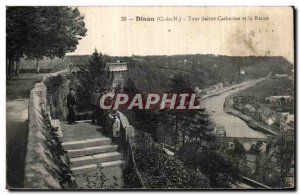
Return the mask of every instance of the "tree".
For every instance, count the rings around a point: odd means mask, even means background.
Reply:
[[[190,96],[188,96],[186,103],[186,110],[173,110],[169,111],[170,115],[173,120],[166,124],[172,126],[174,130],[174,135],[175,147],[180,140],[183,145],[187,141],[196,141],[200,145],[206,142],[206,143],[210,142],[213,138],[211,135],[211,131],[213,131],[213,126],[211,120],[209,120],[209,115],[205,111],[205,109],[188,110]],[[170,80],[170,84],[171,88],[170,92],[174,94],[193,94],[194,92],[189,81],[186,78],[185,74],[179,71],[179,73],[172,75]],[[165,123],[166,120],[162,121]],[[178,103],[180,102],[175,102]]]
[[[212,150],[202,150],[199,146],[200,145],[193,143],[187,143],[180,148],[176,155],[181,162],[188,168],[195,171],[200,170],[203,174],[209,178],[210,183],[210,187],[223,188],[228,187],[238,179],[239,175],[239,171],[236,166],[233,165],[229,160],[224,158],[223,156],[216,152]]]
[[[209,116],[205,110],[206,109],[200,109],[195,112],[190,113],[190,117],[187,118],[188,122],[187,123],[189,139],[192,140],[200,146],[202,147],[206,147],[207,148],[209,143],[215,141],[215,136],[212,135],[212,130],[213,132],[214,128],[212,121],[209,118]]]
[[[203,175],[200,171],[192,172],[184,166],[182,162],[174,157],[167,154],[162,148],[159,144],[155,143],[149,134],[143,133],[139,133],[136,137],[136,143],[134,147],[134,154],[137,167],[144,181],[147,188],[160,188],[164,189],[171,188],[209,188],[209,182],[208,178]]]
[[[170,112],[172,116],[173,120],[174,128],[175,146],[177,146],[178,145],[179,131],[181,132],[182,140],[182,141],[184,145],[187,128],[186,130],[187,122],[188,118],[190,117],[188,112],[187,109],[185,110],[173,110]],[[182,72],[178,72],[180,73],[173,74],[170,79],[170,83],[171,88],[170,93],[177,94],[191,94],[193,91],[189,82],[186,78],[186,77]]]
[[[7,70],[10,75],[11,69],[15,69],[13,64],[25,55],[26,59],[32,59],[36,60],[36,72],[39,73],[39,60],[43,59],[43,57],[51,57],[49,58],[57,57],[62,58],[66,53],[75,51],[80,39],[86,35],[87,28],[85,28],[84,17],[80,15],[79,9],[64,6],[58,7],[59,6],[51,7],[46,6],[42,7],[7,7],[7,14],[6,18],[7,22],[7,56],[8,66]]]
[[[6,47],[7,63],[6,67],[8,79],[15,75],[16,71],[15,63],[16,61],[17,60],[23,56],[27,42],[29,42],[28,37],[28,28],[29,30],[31,24],[30,23],[33,19],[33,15],[29,13],[35,12],[33,7],[27,7],[27,10],[22,7],[7,7],[6,14]]]
[[[171,92],[176,93],[188,93],[192,92],[192,90],[191,86],[189,82],[186,78],[186,75],[181,72],[175,74],[173,74],[170,79],[171,83]]]
[[[278,188],[287,187],[287,177],[289,174],[293,165],[292,163],[294,159],[294,143],[293,139],[289,139],[285,133],[278,135],[271,144],[268,152],[266,156],[258,155],[256,161],[255,179],[269,186]]]
[[[77,79],[79,83],[78,88],[78,97],[84,109],[88,108],[85,106],[90,105],[90,99],[92,95],[92,93],[95,88],[96,87],[101,88],[106,87],[110,87],[113,78],[113,74],[109,72],[109,70],[107,66],[106,65],[106,56],[101,53],[100,53],[95,49],[94,53],[90,56],[89,63],[85,65],[79,65],[79,69],[81,70],[77,72],[76,80]],[[81,109],[81,105],[77,105],[79,110]]]

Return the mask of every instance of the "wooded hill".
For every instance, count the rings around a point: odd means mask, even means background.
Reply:
[[[194,55],[155,56],[143,56],[117,57],[107,56],[107,62],[116,62],[118,59],[128,63],[129,75],[139,89],[146,92],[159,92],[168,90],[169,86],[169,79],[172,74],[180,71],[184,73],[192,86],[202,88],[221,82],[237,83],[244,80],[257,78],[265,76],[271,73],[275,74],[276,73],[280,74],[284,73],[292,75],[293,65],[283,57],[258,57],[254,56],[244,57],[213,55],[206,55],[198,54]],[[82,56],[67,56],[62,59],[57,58],[51,59],[45,58],[40,61],[41,70],[46,70],[46,72],[54,72],[68,68],[68,64],[88,64],[89,55],[84,55]],[[35,62],[22,59],[20,63],[21,72],[35,70]],[[240,72],[244,72],[246,74],[240,74]]]

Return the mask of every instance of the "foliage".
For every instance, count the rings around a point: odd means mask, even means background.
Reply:
[[[33,59],[37,60],[37,69],[38,67],[38,61],[46,57],[52,58],[56,56],[62,58],[66,53],[75,51],[77,45],[79,40],[86,35],[86,30],[83,16],[81,16],[79,10],[76,8],[61,6],[47,6],[25,7],[19,7],[7,7],[7,13],[6,17],[7,27],[6,29],[7,35],[6,39],[7,43],[7,56],[10,61],[19,60],[24,55],[29,59]]]
[[[142,187],[139,179],[137,175],[136,173],[135,175],[135,171],[133,167],[131,166],[126,166],[123,172],[124,182],[124,187],[127,188],[140,188]]]
[[[117,60],[122,60],[128,63],[129,74],[138,89],[142,90],[147,93],[155,91],[156,92],[164,92],[169,90],[170,84],[170,75],[180,72],[180,70],[185,74],[186,78],[193,78],[189,80],[192,88],[197,87],[204,88],[217,83],[226,81],[230,83],[239,81],[237,64],[244,64],[246,73],[241,79],[244,80],[258,78],[266,76],[271,72],[276,73],[283,73],[292,74],[293,65],[284,58],[282,57],[272,57],[268,56],[260,57],[252,56],[244,57],[212,55],[195,54],[197,55],[183,55],[161,56],[140,56],[120,57],[108,56],[107,60],[113,62]],[[48,67],[57,70],[61,70],[66,69],[68,64],[83,64],[88,60],[89,56],[85,55],[80,56],[65,56],[63,60],[56,63],[52,63],[52,60],[45,59],[40,62],[44,67]],[[26,65],[32,67],[35,65],[30,61],[23,61],[21,65]],[[187,63],[181,63],[186,59]],[[235,59],[236,64],[232,64]],[[170,69],[162,69],[161,67],[166,68]]]
[[[44,144],[47,149],[48,152],[45,154],[47,155],[49,159],[51,159],[52,166],[48,166],[47,169],[50,173],[59,179],[60,183],[63,188],[77,188],[77,183],[76,185],[75,179],[72,174],[71,169],[69,165],[71,164],[70,160],[66,153],[61,144],[61,141],[58,139],[57,128],[52,126],[49,116],[44,104],[40,102],[41,110],[41,114],[43,118],[42,124],[45,128],[45,130],[41,132],[45,138]]]
[[[186,75],[181,72],[174,74],[170,77],[170,84],[171,92],[176,93],[191,93],[192,91],[191,85],[188,80]]]
[[[211,141],[213,141],[214,136],[211,136],[211,132],[213,129],[212,123],[209,119],[209,115],[205,111],[205,109],[189,110],[188,109],[182,110],[174,109],[172,110],[165,110],[159,113],[158,120],[159,120],[159,124],[162,128],[163,133],[168,135],[173,138],[171,144],[176,147],[189,141],[197,140],[199,144],[205,143],[206,144]],[[190,82],[187,78],[186,74],[179,72],[180,73],[173,74],[170,78],[170,88],[169,92],[177,94],[192,94],[193,92]],[[187,103],[189,98],[191,98],[187,96]],[[188,107],[188,102],[185,106]]]
[[[132,125],[139,130],[148,134],[155,140],[153,141],[158,141],[159,136],[156,131],[160,121],[161,121],[164,116],[164,112],[158,111],[159,110],[154,110],[148,109],[150,110],[142,109],[133,109],[133,119],[131,122]],[[130,96],[130,95],[141,94],[145,94],[143,93],[137,89],[131,78],[129,78],[126,83],[125,86],[126,93]]]
[[[150,135],[155,140],[153,141],[158,141],[158,135],[156,130],[159,124],[160,118],[162,114],[156,111],[152,110],[143,110],[138,109],[134,110],[135,115],[134,115],[136,123],[137,124],[132,124],[138,129]]]
[[[198,143],[187,143],[182,146],[176,154],[177,157],[183,162],[185,166],[193,170],[200,170],[205,176],[209,178],[211,188],[212,187],[219,188],[228,187],[232,182],[233,184],[238,177],[239,172],[238,168],[234,166],[230,160],[226,159],[220,154],[212,150],[203,150],[199,149]]]
[[[294,113],[294,101],[288,102],[274,103],[270,103],[267,101],[265,101],[266,98],[272,96],[284,96],[282,95],[294,97],[294,81],[289,79],[284,78],[282,79],[268,79],[265,81],[254,86],[244,90],[239,93],[239,96],[251,96],[260,100],[261,101],[257,102],[257,107],[265,106],[277,112],[287,112]]]
[[[134,153],[136,162],[139,170],[142,175],[143,180],[145,181],[146,187],[151,188],[180,188],[203,187],[207,187],[208,182],[206,178],[198,172],[198,173],[191,174],[188,169],[184,166],[182,162],[172,156],[169,156],[158,144],[154,143],[150,135],[145,134],[141,133],[137,138],[137,143],[134,149]],[[194,180],[194,182],[190,181]]]
[[[263,144],[263,142],[261,141],[257,141],[257,143],[252,145],[251,144],[250,153],[257,154],[257,155],[261,152],[261,148]]]
[[[188,169],[189,175],[188,179],[188,183],[190,188],[197,188],[199,189],[204,188],[208,188],[210,187],[210,183],[209,178],[204,175],[199,169]]]
[[[238,167],[244,168],[246,161],[246,151],[244,149],[242,144],[236,139],[233,140],[234,148],[235,149],[230,149],[226,148],[223,155],[224,155],[226,159],[228,159],[232,162],[233,166]]]
[[[117,178],[114,176],[113,175],[114,183],[115,184],[107,185],[106,183],[108,180],[103,172],[103,168],[100,163],[97,164],[97,169],[95,173],[93,175],[86,177],[87,185],[88,188],[91,189],[110,189],[117,188],[118,186],[117,182]]]
[[[55,76],[49,76],[44,82],[47,88],[47,94],[52,96],[51,97],[51,98],[52,99],[48,98],[48,104],[50,105],[51,117],[55,119],[58,119],[62,121],[65,121],[67,117],[67,110],[66,99],[69,92],[69,82],[68,78],[66,74],[58,74]]]
[[[245,80],[264,77],[271,72],[276,73],[286,73],[290,74],[293,67],[292,64],[282,57],[259,57],[251,56],[247,57],[204,55],[199,54],[195,55],[186,55],[164,56],[137,56],[124,58],[124,60],[130,62],[130,74],[134,80],[138,88],[146,92],[157,91],[163,92],[169,90],[169,79],[171,74],[180,72],[184,72],[186,78],[191,78],[190,83],[192,88],[197,87],[204,88],[217,83],[226,81],[230,83]],[[238,67],[241,63],[246,73],[243,77],[239,77],[239,69]],[[187,61],[183,63],[185,59]]]
[[[287,139],[283,133],[282,135],[278,135],[271,145],[269,150],[266,156],[258,155],[256,161],[256,168],[255,172],[251,177],[269,186],[279,188],[286,187],[287,183],[286,179],[289,174],[292,167],[292,162],[294,159],[294,144],[293,140]]]
[[[79,101],[78,109],[81,110],[88,108],[88,105],[90,105],[90,99],[95,88],[96,87],[101,88],[106,87],[110,87],[111,83],[112,83],[113,75],[109,73],[108,68],[106,65],[106,57],[102,54],[95,50],[93,54],[90,56],[89,63],[84,65],[79,65],[80,71],[76,73],[76,78],[78,82],[77,89],[77,96],[79,100],[78,103]]]

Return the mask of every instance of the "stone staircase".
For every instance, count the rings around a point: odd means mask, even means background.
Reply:
[[[98,166],[99,162],[103,168],[102,170],[107,180],[105,184],[106,186],[110,186],[115,185],[115,188],[123,188],[123,175],[122,173],[125,162],[123,161],[121,153],[118,152],[118,146],[111,143],[111,139],[102,135],[99,138],[99,131],[97,138],[92,138],[72,141],[72,140],[63,141],[62,146],[66,150],[71,162],[71,169],[75,177],[78,187],[85,189],[87,188],[87,179],[95,174],[98,170],[97,164]],[[72,126],[75,127],[76,125]],[[117,178],[117,180],[114,179]]]

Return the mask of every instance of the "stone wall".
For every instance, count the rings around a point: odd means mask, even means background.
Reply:
[[[49,188],[53,188],[60,189],[61,187],[57,178],[55,178],[49,170],[50,169],[56,166],[52,160],[48,157],[51,156],[49,151],[44,144],[47,140],[43,133],[46,130],[43,124],[42,107],[41,103],[46,103],[46,87],[41,83],[37,83],[30,93],[28,115],[29,122],[28,127],[29,129],[26,153],[25,168],[25,175],[24,188],[45,189]]]
[[[25,167],[25,171],[24,188],[31,189],[59,189],[69,187],[69,181],[72,175],[69,169],[68,160],[59,140],[57,131],[51,124],[51,119],[46,108],[47,98],[47,89],[43,83],[37,83],[30,93],[28,112],[28,136],[26,152]]]

